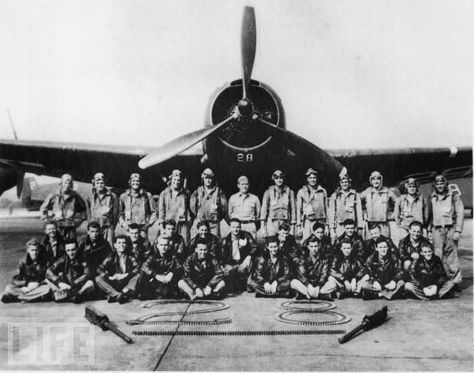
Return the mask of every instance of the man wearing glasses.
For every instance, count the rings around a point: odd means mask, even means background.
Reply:
[[[273,172],[272,179],[275,185],[272,185],[265,191],[262,202],[262,206],[260,218],[261,222],[261,227],[264,236],[272,236],[277,234],[281,224],[287,224],[291,226],[291,234],[294,234],[294,229],[296,222],[296,214],[295,197],[294,193],[285,183],[285,173],[279,169]]]
[[[365,220],[372,225],[376,224],[380,227],[382,236],[391,237],[390,228],[388,221],[388,209],[389,205],[395,206],[397,198],[393,192],[383,185],[383,175],[378,171],[373,171],[370,176],[369,179],[371,186],[362,192],[360,196],[364,212],[364,220]],[[367,230],[365,233],[365,239],[370,238]]]

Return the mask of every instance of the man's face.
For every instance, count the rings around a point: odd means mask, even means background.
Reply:
[[[437,180],[435,183],[435,188],[436,192],[441,193],[443,193],[445,191],[446,183],[442,180]]]
[[[352,250],[352,246],[348,243],[343,243],[341,247],[341,250],[344,256],[344,257],[348,257],[351,254]]]
[[[427,261],[431,260],[433,256],[433,250],[429,247],[422,247],[421,254]]]
[[[350,185],[348,180],[346,179],[344,179],[340,181],[340,186],[343,191],[347,191],[349,189],[349,185]]]
[[[157,245],[158,250],[161,256],[163,256],[169,251],[170,245],[168,240],[160,239],[159,238]]]
[[[230,229],[232,234],[234,235],[238,235],[240,233],[241,229],[241,224],[238,222],[231,222],[230,225]]]
[[[129,236],[132,242],[137,242],[140,236],[140,230],[136,228],[134,229],[130,229],[129,232]]]
[[[284,229],[280,229],[278,232],[278,238],[280,242],[285,242],[290,232]]]
[[[116,248],[117,253],[122,254],[125,252],[127,244],[126,241],[126,239],[122,238],[118,238],[114,244],[115,250]]]
[[[373,176],[370,180],[371,186],[377,189],[378,188],[382,185],[382,180],[381,176]]]
[[[198,244],[195,250],[199,259],[203,259],[206,258],[208,252],[208,248],[206,244]]]
[[[100,233],[100,229],[99,229],[95,227],[89,227],[88,231],[88,235],[92,242],[98,241],[97,240],[98,238]]]
[[[352,237],[355,231],[355,225],[353,224],[347,224],[344,226],[344,230],[347,236]]]
[[[379,227],[376,227],[370,230],[370,234],[371,238],[375,240],[376,239],[380,237],[381,235],[381,231]]]
[[[319,241],[320,240],[323,238],[324,234],[324,229],[320,227],[318,227],[313,233]]]
[[[164,233],[163,231],[164,236],[169,237],[173,237],[175,233],[175,226],[171,224],[169,224],[164,227]]]
[[[412,225],[411,229],[410,227],[409,230],[410,238],[415,241],[418,241],[421,235],[421,228],[417,225]]]
[[[311,255],[316,256],[316,255],[319,251],[319,243],[317,242],[309,242],[308,247],[308,249]]]
[[[40,248],[38,245],[29,245],[27,249],[27,251],[32,261],[36,261],[37,260],[39,256]]]
[[[213,177],[208,175],[204,175],[203,178],[203,185],[206,187],[212,187],[214,184],[214,179]]]
[[[207,226],[205,225],[201,225],[198,230],[198,233],[201,238],[206,238],[209,232],[209,230]]]
[[[278,175],[274,176],[274,182],[276,186],[281,187],[284,183],[284,177],[281,175]]]
[[[249,189],[249,184],[248,180],[244,179],[245,180],[241,180],[238,184],[238,188],[240,192],[245,194],[248,193]]]
[[[101,192],[105,191],[105,184],[104,180],[100,179],[95,181],[94,186],[97,192],[101,193]]]
[[[317,185],[317,176],[315,174],[311,174],[307,177],[307,181],[309,185],[313,187]]]
[[[67,193],[71,191],[72,190],[73,182],[72,177],[69,175],[63,175],[63,177],[61,179],[61,190],[63,193]]]
[[[70,259],[74,259],[77,255],[78,251],[77,245],[75,243],[65,244],[65,250],[66,254]]]
[[[47,236],[51,238],[55,238],[57,231],[57,229],[55,225],[53,224],[47,224],[45,227],[45,232]]]
[[[410,184],[406,186],[407,192],[410,195],[414,195],[418,192],[417,191],[416,185],[412,184]]]
[[[176,190],[181,188],[182,180],[182,179],[181,175],[176,174],[172,177],[171,182],[171,184],[170,184],[172,188]]]
[[[272,257],[277,255],[278,251],[279,251],[279,247],[277,242],[270,242],[267,247],[269,252]]]
[[[140,189],[141,185],[140,179],[138,177],[134,177],[130,182],[130,186],[132,190],[137,191]]]
[[[388,250],[388,246],[386,242],[382,242],[377,245],[376,250],[379,254],[380,257],[383,258],[386,256]]]

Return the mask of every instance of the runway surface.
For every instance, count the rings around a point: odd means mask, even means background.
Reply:
[[[0,369],[85,370],[267,370],[278,371],[325,370],[431,370],[473,370],[473,303],[472,220],[467,220],[460,244],[460,253],[463,277],[463,290],[452,299],[428,302],[409,300],[384,301],[380,300],[345,299],[334,301],[335,311],[351,318],[349,323],[333,326],[304,326],[285,324],[274,319],[282,311],[279,307],[285,299],[258,299],[247,293],[222,300],[229,308],[217,312],[198,314],[191,313],[208,306],[187,303],[159,305],[147,309],[142,306],[148,302],[135,300],[125,305],[109,304],[104,300],[91,302],[79,305],[46,303],[24,304],[0,304]],[[36,218],[2,218],[0,220],[0,287],[4,288],[15,274],[17,261],[24,255],[24,244],[32,236],[42,236],[42,223]],[[201,335],[197,336],[183,335],[185,331],[265,331],[298,331],[319,329],[330,330],[349,330],[358,325],[364,314],[370,314],[387,304],[389,311],[389,320],[378,328],[362,334],[348,343],[340,345],[336,339],[341,335]],[[233,321],[227,324],[200,326],[180,324],[129,326],[124,321],[155,312],[186,311],[185,316],[174,316],[174,320],[210,320],[229,318]],[[98,326],[90,327],[84,317],[84,305],[93,305],[103,312],[125,332],[133,337],[134,343],[128,344],[108,331],[104,332]],[[171,335],[159,336],[134,336],[133,330],[169,331]],[[320,315],[318,319],[330,320],[330,315]]]

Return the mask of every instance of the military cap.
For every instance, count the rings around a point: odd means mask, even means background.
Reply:
[[[202,178],[207,177],[205,176],[213,178],[215,176],[213,171],[211,170],[213,169],[207,168],[202,172],[201,177]]]
[[[406,188],[408,186],[413,186],[418,187],[418,183],[416,179],[414,178],[408,178],[406,182],[405,183]]]
[[[370,175],[369,180],[371,180],[377,177],[380,177],[381,179],[383,178],[382,174],[378,171],[373,171]]]
[[[279,170],[275,170],[272,175],[272,179],[275,179],[277,177],[284,177],[285,175],[285,173],[283,171]]]
[[[440,181],[442,181],[446,183],[447,181],[446,177],[443,175],[436,175],[434,180],[435,182]]]
[[[27,242],[26,244],[27,248],[29,246],[38,246],[40,245],[40,241],[37,238],[33,237],[34,238],[30,238]]]
[[[242,181],[247,181],[247,182],[249,181],[247,176],[243,175],[239,177],[237,181],[237,183],[240,183]]]
[[[182,176],[182,172],[180,170],[176,169],[175,169],[171,172],[170,179],[177,176]]]
[[[105,179],[105,177],[103,173],[101,172],[97,172],[99,173],[94,174],[93,178],[93,182],[101,180],[104,181]]]
[[[137,173],[132,173],[130,176],[129,180],[138,179],[140,182],[141,178],[141,175]]]

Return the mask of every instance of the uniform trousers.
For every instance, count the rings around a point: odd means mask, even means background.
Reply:
[[[456,285],[460,284],[462,280],[460,265],[458,255],[458,241],[453,241],[454,227],[434,227],[432,231],[434,250],[435,255],[436,255],[442,259],[444,269],[449,280],[450,280]]]
[[[71,300],[72,297],[76,295],[88,295],[93,293],[95,288],[94,283],[92,280],[87,280],[82,286],[78,287],[73,287],[70,289],[65,292],[67,292],[67,296],[65,297],[61,297],[61,301],[66,301]],[[55,284],[49,281],[47,281],[49,286],[54,294],[63,292],[63,290],[61,289]]]
[[[244,290],[248,280],[252,267],[253,269],[252,260],[248,266],[244,263],[238,264],[224,264],[222,267],[226,281],[226,283],[231,290],[238,290],[236,291]]]
[[[166,284],[161,282],[157,280],[153,277],[141,276],[139,283],[139,293],[146,298],[150,298],[151,299],[156,297],[163,298],[174,298],[179,294],[178,290],[177,283],[180,277],[174,274],[170,282]]]
[[[291,230],[291,225],[288,220],[284,219],[271,219],[269,218],[266,223],[266,228],[268,237],[269,236],[273,236],[277,234],[279,229],[280,224],[284,223],[289,225]]]
[[[251,278],[249,278],[247,285],[249,287],[255,291],[257,293],[262,296],[273,297],[289,297],[293,294],[291,294],[290,281],[286,280],[282,282],[277,284],[276,293],[274,294],[267,294],[265,291],[264,287],[264,283],[262,283],[258,282]]]
[[[384,288],[384,284],[379,284],[383,287],[381,291],[377,291],[374,287],[374,281],[369,279],[364,279],[364,277],[361,281],[360,288],[371,293],[376,294],[380,293],[382,297],[387,299],[390,300],[394,298],[404,287],[405,283],[403,280],[399,280],[396,284],[395,288],[392,290],[388,290]]]
[[[346,288],[344,284],[332,276],[329,276],[327,283],[324,285],[325,291],[323,292],[323,289],[321,289],[320,293],[329,293],[334,292],[332,291],[342,290],[345,292]],[[364,284],[360,281],[357,281],[356,285],[356,289],[354,293],[360,293],[362,284]]]
[[[36,288],[31,291],[25,293],[21,288],[23,287],[12,284],[7,285],[5,290],[5,294],[15,297],[19,301],[31,302],[32,301],[38,301],[43,299],[50,293],[51,289],[47,283],[40,283],[40,285]]]
[[[244,223],[241,223],[241,229],[250,233],[254,239],[257,239],[257,227],[255,222],[248,222]]]
[[[136,274],[130,278],[130,277],[125,278],[121,280],[111,280],[105,275],[100,275],[95,278],[95,281],[98,287],[107,295],[116,297],[120,295],[120,292],[123,292],[123,290],[127,289],[135,294],[137,288],[137,284],[140,278],[140,274]]]
[[[455,285],[453,282],[448,280],[442,286],[438,288],[438,293],[433,296],[429,297],[425,295],[423,291],[423,287],[418,284],[413,282],[409,282],[405,283],[405,291],[406,291],[412,294],[417,298],[423,300],[428,300],[438,298],[442,298],[448,294],[452,290]]]
[[[115,235],[115,228],[111,226],[102,226],[101,229],[101,233],[104,239],[109,243],[111,248],[113,248]]]
[[[320,224],[326,225],[326,219],[321,219],[311,220],[305,217],[302,228],[303,234],[301,242],[305,241],[312,233],[312,231],[313,225],[317,222],[322,223]]]

